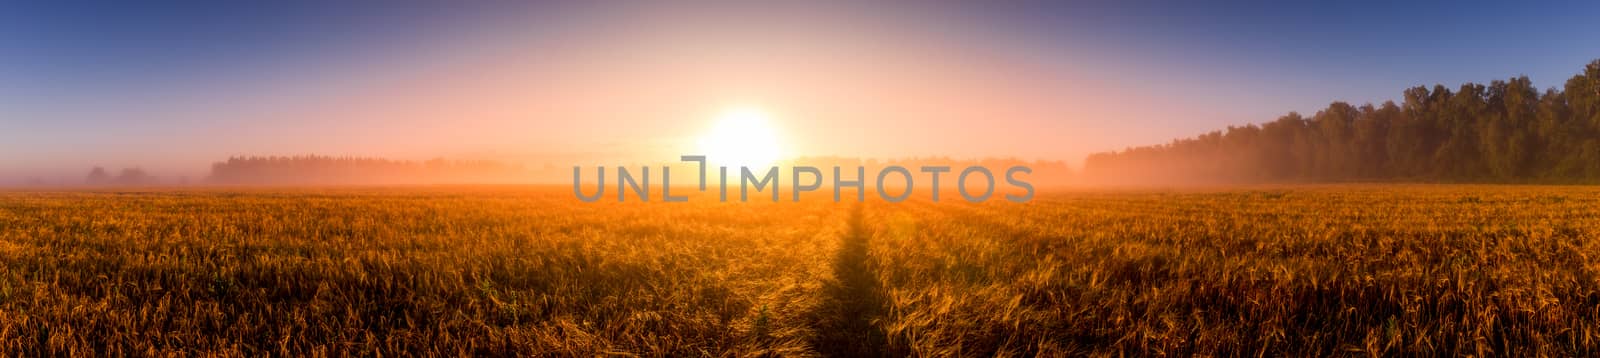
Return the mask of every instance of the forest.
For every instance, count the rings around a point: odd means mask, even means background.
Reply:
[[[512,182],[522,179],[527,173],[522,166],[484,160],[457,160],[435,159],[424,161],[413,161],[341,156],[304,155],[300,156],[238,156],[212,165],[208,182],[222,184],[383,184],[438,183],[487,183]]]
[[[1453,91],[1442,85],[1406,88],[1400,104],[1389,101],[1377,106],[1334,102],[1308,118],[1293,112],[1267,123],[1236,126],[1166,143],[1090,155],[1084,163],[1084,179],[1091,182],[1155,183],[1216,183],[1387,181],[1512,183],[1600,183],[1600,60],[1595,60],[1561,87],[1540,91],[1525,75],[1488,84],[1465,83]]]

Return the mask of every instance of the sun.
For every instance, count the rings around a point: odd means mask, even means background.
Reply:
[[[765,112],[755,107],[734,107],[724,111],[716,118],[712,128],[699,139],[699,151],[707,156],[707,161],[716,165],[728,166],[730,169],[739,167],[762,168],[774,165],[781,157],[779,135],[771,123],[771,117]]]

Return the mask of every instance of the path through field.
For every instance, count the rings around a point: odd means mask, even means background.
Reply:
[[[814,348],[819,352],[832,356],[883,356],[888,354],[885,333],[879,326],[889,306],[878,281],[868,250],[872,234],[866,226],[862,205],[855,205],[851,211],[846,232],[841,235],[841,243],[832,263],[833,280],[825,284],[821,309],[821,319],[815,327],[818,336]]]

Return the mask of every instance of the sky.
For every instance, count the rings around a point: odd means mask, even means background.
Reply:
[[[140,167],[161,177],[204,177],[210,163],[238,155],[348,155],[411,159],[492,159],[534,165],[608,165],[671,160],[688,153],[728,108],[761,108],[787,156],[1014,158],[1080,162],[1086,154],[1162,142],[1236,125],[1270,121],[1292,110],[1309,114],[1333,101],[1361,103],[1398,100],[1403,89],[1418,85],[1457,85],[1527,75],[1541,88],[1557,87],[1600,55],[1600,4],[1593,2],[1416,2],[1404,4],[1381,2],[979,2],[716,2],[404,2],[400,1],[128,2],[32,1],[8,5],[0,15],[0,183],[37,179],[49,182],[81,179],[91,166]]]

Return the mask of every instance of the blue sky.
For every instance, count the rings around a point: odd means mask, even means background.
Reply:
[[[882,156],[932,155],[1001,156],[1077,161],[1090,152],[1161,142],[1230,125],[1269,121],[1288,111],[1312,112],[1335,100],[1363,103],[1395,99],[1408,86],[1481,82],[1528,74],[1540,88],[1557,87],[1600,54],[1600,5],[1594,2],[1321,2],[1291,3],[1268,2],[1045,2],[882,4],[704,2],[638,5],[514,2],[254,2],[40,2],[9,3],[0,22],[0,183],[24,177],[71,178],[93,166],[144,166],[161,175],[203,176],[208,162],[239,154],[352,154],[422,159],[433,156],[558,161],[576,145],[604,146],[610,141],[573,141],[574,122],[609,124],[632,143],[656,134],[683,137],[672,121],[656,121],[610,107],[636,107],[687,119],[724,97],[753,97],[787,111],[794,136],[833,137],[820,129],[860,124],[822,117],[879,116],[909,107],[871,108],[829,97],[808,86],[850,87],[903,79],[826,78],[767,78],[763,73],[806,72],[808,64],[860,71],[855,78],[901,67],[922,68],[908,77],[955,73],[928,84],[950,91],[884,99],[933,106],[911,115],[947,114],[917,136],[956,139],[963,124],[983,120],[995,129],[977,135],[1022,135],[1007,143],[975,141],[953,148],[906,142],[866,145],[850,137],[835,143],[815,139],[803,154]],[[676,87],[672,73],[692,73],[712,63],[735,67],[695,96],[649,87],[573,85],[628,82],[635,77]],[[938,108],[939,99],[962,94],[952,84],[971,84],[973,92],[994,92],[1000,109]],[[507,116],[450,128],[449,119],[413,113],[460,113],[468,107]],[[627,101],[578,105],[594,96],[560,95],[573,86],[576,93],[616,93]],[[412,102],[455,95],[493,99],[457,99],[409,108]],[[883,134],[896,123],[860,126],[855,131]],[[391,87],[431,87],[437,87],[369,97]],[[474,72],[493,65],[511,69],[508,75]],[[443,133],[456,139],[397,140]],[[497,106],[528,110],[505,115]],[[910,84],[864,92],[912,89]]]

